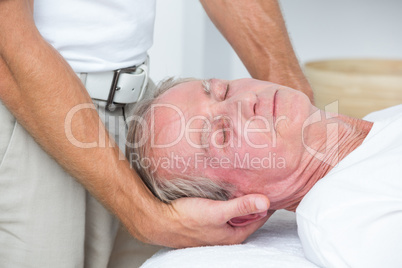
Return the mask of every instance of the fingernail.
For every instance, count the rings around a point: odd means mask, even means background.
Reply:
[[[266,201],[260,198],[258,199],[256,199],[255,202],[256,207],[259,211],[263,211],[268,210],[268,205]]]

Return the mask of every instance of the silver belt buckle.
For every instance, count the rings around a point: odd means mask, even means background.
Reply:
[[[109,111],[113,111],[116,109],[116,105],[113,102],[116,91],[119,91],[121,88],[117,86],[119,79],[120,75],[123,73],[133,73],[137,70],[137,66],[132,66],[134,67],[129,67],[115,70],[110,89],[106,105],[106,107]]]

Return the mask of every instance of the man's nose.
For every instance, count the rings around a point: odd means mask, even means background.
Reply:
[[[231,97],[232,98],[227,99],[228,103],[229,106],[230,104],[230,111],[235,111],[236,115],[240,115],[247,120],[256,115],[256,110],[255,112],[258,102],[258,96],[253,92],[249,91],[247,92],[240,92]]]

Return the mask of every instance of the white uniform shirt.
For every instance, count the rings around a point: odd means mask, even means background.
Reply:
[[[107,71],[139,64],[145,61],[147,55],[147,51],[152,45],[155,11],[155,0],[48,0],[34,0],[34,17],[36,25],[45,40],[55,47],[68,62],[76,72],[88,72]]]
[[[322,179],[316,184],[304,198],[297,209],[297,218],[298,230],[305,254],[309,260],[322,267],[402,267],[402,104],[385,110],[370,114],[364,119],[375,122],[372,129],[361,146],[355,150],[346,157]]]

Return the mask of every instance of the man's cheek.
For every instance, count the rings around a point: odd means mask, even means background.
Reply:
[[[249,132],[245,137],[244,142],[247,147],[254,149],[268,148],[272,145],[267,141],[266,137],[260,133],[253,132]]]
[[[271,126],[269,121],[262,117],[260,118],[251,119],[244,125],[242,143],[241,147],[245,146],[257,149],[268,148],[272,147],[272,141],[276,140],[275,137],[275,133],[272,126]]]

